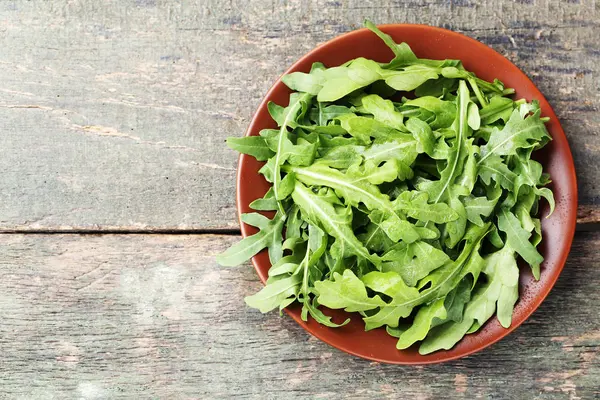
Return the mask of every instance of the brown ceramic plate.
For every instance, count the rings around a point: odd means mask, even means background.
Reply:
[[[552,177],[551,187],[556,199],[556,209],[550,218],[542,218],[543,241],[539,248],[544,258],[539,282],[534,280],[528,266],[521,266],[520,297],[514,311],[511,328],[504,329],[494,316],[478,333],[465,336],[455,347],[447,351],[440,351],[427,355],[419,355],[416,346],[399,352],[395,346],[397,339],[390,336],[382,328],[366,332],[359,314],[352,315],[352,322],[342,328],[328,328],[313,321],[303,322],[300,317],[300,308],[294,305],[285,310],[299,324],[311,334],[336,348],[357,356],[380,362],[399,364],[422,364],[435,363],[454,359],[474,353],[498,341],[522,324],[537,308],[548,294],[562,270],[568,255],[575,230],[577,202],[576,178],[572,157],[566,137],[554,112],[542,94],[527,76],[508,60],[498,53],[480,42],[453,31],[422,25],[397,24],[380,26],[381,30],[391,35],[396,42],[407,42],[418,57],[436,59],[461,59],[465,68],[490,81],[497,78],[516,91],[515,98],[538,99],[543,115],[551,118],[547,127],[553,138],[552,142],[534,155]],[[286,73],[297,71],[308,72],[313,62],[321,61],[328,67],[339,65],[351,59],[363,57],[386,63],[393,57],[392,53],[376,35],[364,28],[338,37],[318,47],[296,62]],[[248,205],[254,200],[263,197],[269,188],[268,184],[258,172],[262,164],[250,156],[242,155],[239,159],[237,185],[237,206],[239,214],[252,212]],[[286,106],[290,91],[279,79],[270,90],[259,107],[247,131],[247,135],[257,135],[261,129],[277,127],[267,111],[267,103],[271,101]],[[265,282],[270,265],[267,253],[263,251],[252,259],[261,281]],[[341,310],[328,310],[337,323],[342,321],[349,315]],[[240,222],[242,235],[246,237],[256,233],[256,229]],[[548,210],[545,204],[540,211],[544,217]]]

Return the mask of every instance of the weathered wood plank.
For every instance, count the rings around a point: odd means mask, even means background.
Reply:
[[[600,220],[600,208],[593,205],[581,205],[578,207],[577,222],[580,228],[590,227],[595,227]]]
[[[382,365],[354,358],[312,338],[286,316],[280,317],[275,313],[263,315],[246,307],[242,298],[261,288],[255,273],[249,266],[225,269],[216,265],[213,256],[238,239],[234,236],[155,235],[0,235],[0,350],[0,369],[3,397],[37,399],[171,398],[175,399],[262,398],[399,398],[432,399],[444,398],[597,399],[600,374],[600,322],[598,318],[600,275],[596,272],[600,246],[600,233],[578,234],[565,271],[546,301],[527,323],[499,343],[474,356],[446,364],[419,368]]]
[[[124,229],[224,229],[237,227],[234,209],[235,153],[224,148],[225,137],[242,135],[257,104],[278,75],[315,45],[358,27],[365,16],[379,23],[404,22],[440,25],[466,33],[505,54],[531,76],[554,105],[571,142],[578,169],[583,206],[597,206],[600,196],[599,160],[600,138],[599,89],[600,55],[596,41],[600,33],[600,10],[597,2],[531,1],[456,1],[424,0],[377,2],[358,0],[331,1],[319,0],[278,1],[264,0],[201,1],[131,0],[117,2],[38,0],[0,2],[0,75],[1,167],[0,182],[0,228],[33,230]]]

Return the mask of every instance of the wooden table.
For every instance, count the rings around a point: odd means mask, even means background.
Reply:
[[[600,235],[598,231],[600,215],[600,3],[589,0],[454,1],[294,0],[113,0],[1,0],[0,5],[0,297],[0,397],[24,399],[80,399],[347,398],[392,398],[585,399],[600,398]],[[352,357],[314,339],[286,316],[264,315],[245,306],[242,299],[262,286],[250,265],[226,269],[215,264],[214,255],[239,239],[239,229],[234,207],[235,153],[224,146],[225,137],[242,135],[261,98],[278,75],[315,45],[358,27],[365,16],[379,23],[404,22],[438,25],[460,31],[493,47],[526,71],[553,104],[568,136],[576,162],[580,194],[579,224],[571,256],[554,290],[536,313],[512,335],[481,353],[447,364],[424,367],[406,367],[382,365]]]

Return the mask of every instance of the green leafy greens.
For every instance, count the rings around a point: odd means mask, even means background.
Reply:
[[[361,313],[367,330],[385,327],[389,334],[398,338],[397,349],[404,349],[420,342],[419,352],[425,354],[453,347],[463,337],[480,329],[495,313],[501,325],[509,328],[519,293],[518,256],[529,264],[537,280],[543,258],[536,248],[541,240],[541,224],[537,216],[541,197],[548,203],[551,214],[555,203],[541,164],[531,159],[532,152],[544,146],[550,139],[537,101],[513,100],[508,96],[514,92],[499,81],[485,82],[463,68],[461,61],[418,59],[406,43],[397,43],[367,20],[364,25],[376,34],[394,52],[394,59],[387,64],[361,58],[330,68],[316,62],[308,73],[295,72],[281,78],[293,92],[286,107],[270,103],[267,108],[279,128],[264,130],[257,136],[227,139],[229,147],[265,163],[260,172],[273,186],[264,197],[249,204],[255,211],[275,211],[272,220],[259,213],[243,214],[242,221],[260,230],[216,257],[223,266],[239,265],[266,248],[272,265],[265,288],[246,299],[247,304],[264,312],[284,308],[297,301],[302,307],[301,317],[335,328],[350,321],[334,322],[319,306]],[[415,98],[407,99],[408,91],[414,91]]]

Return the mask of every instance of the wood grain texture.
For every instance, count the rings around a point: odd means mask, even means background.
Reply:
[[[437,25],[460,31],[489,45],[511,59],[533,79],[555,107],[570,140],[578,169],[581,205],[595,208],[600,201],[600,139],[599,88],[600,54],[596,43],[600,32],[600,3],[591,1],[527,0],[518,1],[424,0],[374,2],[362,0],[280,0],[195,0],[51,1],[0,1],[0,125],[1,129],[0,230],[100,230],[229,229],[238,227],[234,209],[235,153],[224,146],[226,136],[242,136],[257,105],[277,76],[315,45],[358,27],[365,16],[379,23],[405,22]]]
[[[596,230],[598,223],[600,220],[600,208],[593,205],[581,205],[578,207],[577,222],[580,229],[584,229],[588,228]]]
[[[528,0],[514,1],[430,0],[389,1],[349,0],[184,0],[176,2],[165,0],[0,1],[0,205],[0,231],[136,231],[231,230],[237,228],[234,204],[236,154],[223,146],[226,136],[242,136],[257,105],[277,76],[316,45],[358,27],[365,16],[379,23],[405,22],[431,24],[457,30],[486,43],[512,60],[534,80],[555,108],[568,135],[577,164],[580,189],[579,223],[600,222],[600,113],[600,52],[596,44],[600,31],[600,6],[594,1]],[[136,398],[195,399],[415,398],[600,399],[600,298],[597,262],[600,255],[600,233],[579,232],[563,275],[546,301],[530,320],[507,338],[477,355],[443,365],[416,368],[381,365],[348,356],[309,336],[289,318],[248,310],[242,299],[262,286],[250,266],[228,269],[217,266],[213,256],[239,239],[232,235],[72,235],[0,234],[0,398],[33,399],[103,399]]]
[[[598,318],[600,277],[597,267],[600,245],[600,233],[578,234],[569,262],[552,293],[528,322],[499,343],[471,357],[441,365],[422,367],[387,366],[355,358],[312,338],[288,317],[275,313],[263,315],[246,307],[242,299],[262,287],[250,265],[228,269],[217,266],[213,256],[238,239],[234,236],[183,235],[0,235],[0,369],[2,397],[25,399],[104,399],[127,398],[193,399],[242,398],[268,399],[401,398],[426,399],[452,398],[517,399],[591,399],[600,397],[600,322]]]

